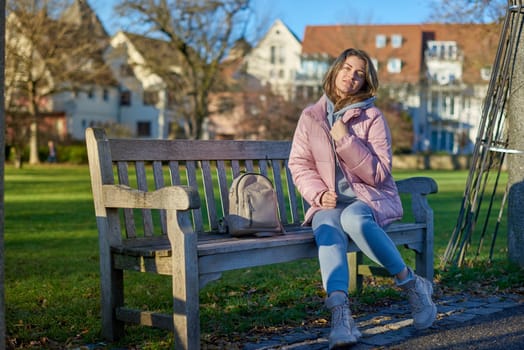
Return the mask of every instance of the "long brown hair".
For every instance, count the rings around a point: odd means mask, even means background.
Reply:
[[[324,77],[323,86],[324,91],[327,96],[335,105],[335,110],[338,110],[349,104],[363,101],[375,95],[379,87],[378,75],[369,55],[363,50],[352,48],[348,48],[339,55],[332,64]],[[342,68],[346,60],[349,56],[355,56],[361,59],[365,62],[365,81],[360,90],[356,93],[343,98],[340,98],[337,93],[335,84],[335,80],[338,73]]]

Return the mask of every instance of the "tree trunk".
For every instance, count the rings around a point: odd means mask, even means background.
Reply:
[[[30,142],[29,140],[30,145],[29,164],[35,165],[40,163],[38,152],[38,126],[37,117],[35,117],[31,123],[30,128]]]
[[[21,147],[15,147],[14,150],[14,165],[16,169],[21,169],[23,164],[23,151]]]
[[[508,184],[509,188],[508,205],[508,251],[510,260],[515,262],[524,268],[524,215],[522,215],[522,204],[524,201],[524,153],[510,153],[507,158],[508,162]],[[524,151],[524,104],[521,102],[524,101],[524,37],[522,34],[513,39],[518,46],[514,64],[514,71],[508,106],[508,131],[509,143],[508,148],[511,150]]]

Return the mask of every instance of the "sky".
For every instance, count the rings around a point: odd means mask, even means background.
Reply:
[[[360,24],[415,24],[427,21],[430,14],[429,0],[254,0],[257,17],[267,21],[269,26],[279,17],[302,41],[304,32],[306,26],[313,25]],[[89,0],[90,4],[97,14],[110,34],[113,34],[122,27],[121,21],[112,14],[112,8],[116,0]]]

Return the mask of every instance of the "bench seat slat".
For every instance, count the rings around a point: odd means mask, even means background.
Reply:
[[[199,267],[199,273],[204,274],[219,273],[230,270],[292,261],[303,258],[312,258],[317,256],[317,249],[311,232],[299,232],[271,238],[236,238],[226,237],[222,239],[205,240],[198,245]],[[163,242],[158,241],[156,246],[136,247],[126,247],[112,248],[118,256],[114,259],[117,266],[144,272],[155,272],[163,274],[171,274],[171,268],[170,259],[171,255],[169,242]],[[390,237],[398,244],[421,244],[424,240],[424,232],[422,226],[418,229],[403,230],[399,229],[391,232]],[[348,253],[359,251],[358,247],[351,241],[348,247]]]
[[[236,238],[228,235],[222,235],[218,234],[212,235],[201,235],[198,242],[198,255],[201,256],[237,251],[246,251],[254,249],[264,249],[279,246],[286,245],[293,241],[293,244],[308,243],[314,243],[313,235],[309,228],[298,227],[294,227],[291,232],[279,236],[259,238],[253,237]],[[139,256],[153,256],[157,255],[166,256],[170,256],[170,243],[166,237],[159,237],[153,241],[143,240],[112,248],[115,252]],[[388,234],[399,244],[418,243],[424,239],[418,235],[425,229],[425,224],[408,224],[396,223],[389,226],[387,230]],[[400,237],[404,237],[401,242]]]

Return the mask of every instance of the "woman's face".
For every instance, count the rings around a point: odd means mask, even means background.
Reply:
[[[341,98],[357,93],[362,87],[364,85],[366,73],[366,65],[365,61],[360,58],[356,56],[350,56],[346,58],[346,59],[342,67],[337,74],[335,80],[335,84],[338,96]]]

